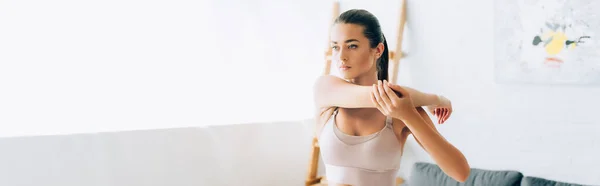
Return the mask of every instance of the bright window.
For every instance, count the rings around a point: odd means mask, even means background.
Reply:
[[[331,10],[331,1],[262,1],[258,0],[164,1],[115,0],[103,1],[59,1],[11,1],[0,6],[0,136],[38,135],[197,126],[299,120],[312,117],[312,82],[321,72]]]

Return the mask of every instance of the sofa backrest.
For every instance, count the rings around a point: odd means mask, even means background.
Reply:
[[[472,168],[468,179],[463,183],[458,182],[445,174],[437,165],[423,162],[417,162],[414,166],[410,177],[408,180],[408,185],[413,186],[519,186],[523,177],[523,174],[517,171],[507,170],[488,170]]]
[[[528,176],[524,178],[523,179],[521,183],[522,186],[585,186],[583,185],[571,183],[562,182],[551,180],[546,179],[537,177]]]
[[[418,162],[414,164],[409,180],[408,180],[406,185],[411,186],[520,186],[518,185],[527,186],[588,186],[586,185],[562,182],[531,176],[524,176],[521,172],[513,170],[491,170],[472,168],[468,179],[463,183],[458,182],[448,176],[435,164],[424,162]]]

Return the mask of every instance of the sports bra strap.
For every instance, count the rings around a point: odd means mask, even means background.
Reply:
[[[391,127],[393,122],[393,118],[389,116],[386,116],[386,125],[390,126]]]

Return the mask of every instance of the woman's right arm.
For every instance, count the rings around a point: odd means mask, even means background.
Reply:
[[[359,85],[348,82],[341,78],[331,75],[321,75],[316,81],[314,85],[314,100],[317,108],[340,107],[345,108],[375,108],[374,104],[370,98],[371,90],[371,86],[367,86]]]
[[[331,107],[354,108],[375,108],[375,106],[370,99],[371,85],[367,86],[359,85],[348,82],[341,78],[331,75],[321,75],[316,81],[314,85],[314,97],[318,108]],[[440,105],[441,103],[438,95],[424,92],[409,87],[401,86],[410,93],[413,100],[413,104],[417,107],[425,106]]]
[[[316,111],[315,115],[316,125],[315,136],[318,138],[323,126],[330,118],[336,107],[347,108],[375,108],[375,104],[370,100],[371,86],[364,86],[355,84],[348,82],[341,78],[331,75],[321,75],[316,81],[313,88]]]

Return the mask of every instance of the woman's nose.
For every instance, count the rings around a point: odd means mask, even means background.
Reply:
[[[347,61],[348,59],[346,53],[343,49],[340,49],[337,53],[337,59],[340,61]]]

